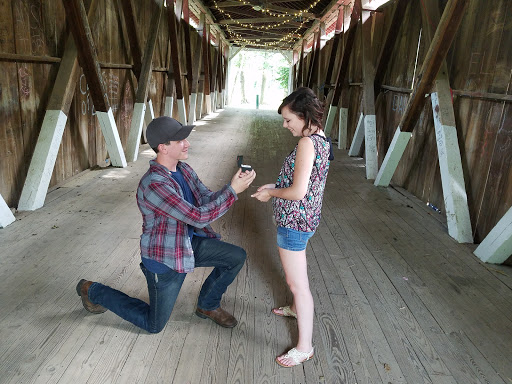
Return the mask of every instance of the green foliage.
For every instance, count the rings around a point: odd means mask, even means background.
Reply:
[[[287,90],[288,88],[288,84],[290,72],[290,68],[288,67],[282,66],[277,69],[277,75],[276,79],[279,83],[281,88]]]

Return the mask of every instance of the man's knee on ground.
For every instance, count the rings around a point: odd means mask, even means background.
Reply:
[[[237,247],[237,251],[235,252],[234,253],[233,262],[234,260],[234,265],[243,265],[247,257],[247,253],[246,252],[243,248],[239,247]]]

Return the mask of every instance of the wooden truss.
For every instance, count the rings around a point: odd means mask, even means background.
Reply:
[[[199,31],[200,39],[194,50],[195,58],[203,56],[200,65],[192,65],[192,51],[189,29],[189,13],[188,0],[178,0],[175,9],[174,2],[169,2],[170,7],[164,8],[164,0],[159,0],[154,9],[143,55],[136,31],[136,23],[132,0],[119,0],[125,23],[120,23],[128,37],[131,56],[133,64],[123,66],[132,70],[137,80],[137,86],[131,126],[127,143],[125,155],[107,95],[105,84],[101,75],[101,64],[98,60],[89,22],[89,18],[95,11],[98,1],[94,0],[90,2],[88,15],[82,0],[71,0],[63,3],[71,34],[67,40],[56,78],[19,202],[18,210],[34,210],[43,206],[66,124],[79,73],[79,68],[82,67],[110,157],[111,165],[124,168],[128,161],[136,160],[145,122],[149,123],[154,116],[151,101],[148,97],[149,85],[152,73],[152,60],[161,23],[163,10],[167,9],[171,63],[168,72],[168,83],[167,96],[177,95],[177,102],[181,122],[187,123],[184,96],[190,96],[189,109],[189,123],[196,119],[196,103],[199,117],[201,116],[203,95],[209,100],[210,91],[212,86],[216,87],[215,92],[221,95],[225,87],[226,68],[228,59],[222,52],[226,52],[220,35],[216,38],[219,43],[219,53],[216,57],[214,72],[210,60],[209,27],[205,21],[205,14],[201,13]],[[5,226],[13,221],[13,214],[0,196],[0,225]],[[178,42],[183,35],[185,50],[185,75],[181,70],[181,52]],[[165,113],[171,115],[173,103],[166,98]],[[207,102],[207,110],[211,112],[211,103]],[[223,97],[219,96],[219,101],[223,107]],[[182,75],[186,76],[186,84],[182,80]]]

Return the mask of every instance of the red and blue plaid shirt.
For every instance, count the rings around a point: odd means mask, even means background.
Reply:
[[[237,195],[230,185],[225,185],[220,191],[212,192],[202,183],[195,172],[188,164],[179,162],[177,166],[181,171],[192,192],[197,203],[197,207],[185,201],[182,189],[172,177],[171,172],[165,167],[152,160],[149,169],[142,178],[139,184],[137,192],[137,203],[143,217],[143,224],[140,245],[142,257],[151,259],[164,264],[179,273],[187,273],[193,271],[195,262],[190,239],[188,233],[188,225],[195,227],[195,232],[199,235],[214,238],[220,238],[219,234],[214,231],[209,224],[223,215],[237,199]]]

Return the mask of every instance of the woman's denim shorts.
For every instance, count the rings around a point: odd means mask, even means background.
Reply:
[[[305,250],[309,239],[312,237],[315,232],[303,232],[291,229],[278,226],[277,229],[277,244],[280,248],[292,251],[301,251]]]

